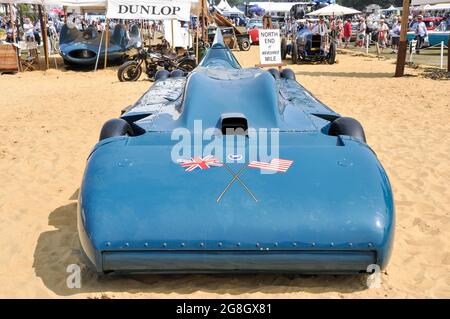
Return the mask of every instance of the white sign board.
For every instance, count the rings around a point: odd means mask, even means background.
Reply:
[[[281,52],[280,30],[276,29],[259,29],[259,37],[260,59],[260,65],[275,64],[282,64]]]
[[[174,20],[189,21],[190,18],[191,2],[183,0],[109,0],[107,10],[107,18],[124,19],[162,20]]]

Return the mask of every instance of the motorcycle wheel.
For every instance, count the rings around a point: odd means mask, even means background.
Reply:
[[[118,78],[120,82],[128,82],[137,81],[140,77],[142,73],[142,68],[138,66],[137,62],[133,61],[128,61],[121,65],[118,70]]]
[[[195,69],[196,65],[195,61],[193,60],[184,60],[178,65],[178,69],[182,70],[183,71],[188,73]]]

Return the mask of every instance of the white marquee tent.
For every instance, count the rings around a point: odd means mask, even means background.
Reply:
[[[444,4],[427,5],[423,8],[425,9],[423,10],[430,11],[450,10],[450,3],[442,3]]]
[[[217,8],[222,11],[228,11],[232,10],[232,8],[227,1],[228,0],[221,0],[218,5],[216,5]]]
[[[352,8],[341,6],[337,4],[331,4],[331,5],[324,7],[320,9],[307,14],[307,15],[312,16],[330,16],[335,15],[333,16],[352,15],[356,14],[361,13],[361,12]]]
[[[437,4],[441,4],[446,2],[448,1],[442,0],[412,0],[411,3],[411,5],[415,6],[418,5]]]
[[[267,12],[289,13],[292,7],[297,4],[307,4],[310,2],[272,2],[268,1],[270,2],[251,2],[248,4],[252,5],[256,5],[261,8],[265,10]]]

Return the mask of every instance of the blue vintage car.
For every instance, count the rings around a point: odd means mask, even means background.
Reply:
[[[102,39],[101,35],[94,26],[88,26],[84,31],[80,31],[74,26],[70,27],[65,23],[60,32],[60,40],[59,45],[60,49],[60,53],[66,64],[73,65],[79,65],[86,66],[96,64],[98,52],[100,55],[99,59],[104,59],[105,53],[105,43],[106,39]],[[136,48],[141,46],[139,29],[137,25],[132,26],[128,36],[124,25],[118,24],[110,34],[108,45],[108,61],[117,61],[126,57],[126,52],[132,48]],[[100,47],[100,41],[102,41],[102,45]]]
[[[428,31],[428,42],[425,44],[428,46],[433,46],[440,45],[442,41],[443,42],[445,46],[449,44],[448,43],[450,35],[450,25],[449,25],[444,21],[432,31]],[[407,37],[407,41],[411,41],[415,39],[415,33],[413,32],[408,32]]]
[[[89,263],[95,271],[102,273],[218,273],[230,272],[259,273],[359,273],[387,265],[392,247],[394,232],[394,205],[391,187],[386,173],[373,150],[367,145],[363,129],[355,119],[341,116],[320,102],[295,80],[295,75],[290,69],[265,71],[259,68],[242,68],[231,52],[224,44],[219,31],[215,41],[198,67],[185,78],[182,72],[159,71],[154,84],[137,103],[125,109],[120,118],[109,120],[102,128],[100,140],[89,156],[79,195],[78,228],[81,245]]]
[[[287,38],[282,38],[281,43],[281,51],[283,61],[289,55],[293,63],[295,64],[302,61],[312,62],[325,61],[330,64],[334,64],[336,60],[337,50],[337,45],[331,34],[322,34],[322,35],[314,30],[310,31],[307,26],[301,27],[293,37],[289,44]]]

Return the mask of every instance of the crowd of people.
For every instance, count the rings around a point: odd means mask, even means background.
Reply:
[[[375,43],[380,54],[389,46],[393,53],[397,53],[402,25],[400,16],[393,14],[387,17],[381,16],[376,17],[372,15],[362,16],[355,16],[345,19],[329,17],[325,18],[296,20],[289,19],[282,22],[274,21],[273,27],[282,29],[288,34],[294,35],[302,29],[306,28],[311,31],[323,35],[332,35],[336,41],[338,47],[348,48],[353,41],[355,47],[364,47],[368,44]],[[10,43],[24,41],[28,50],[36,49],[41,45],[42,37],[39,19],[27,17],[23,19],[21,24],[16,20],[14,24],[14,30],[9,15],[0,16],[0,33],[6,34],[3,40]],[[107,28],[105,19],[100,17],[74,16],[65,17],[57,15],[47,17],[46,31],[48,35],[50,54],[58,52],[58,35],[65,22],[71,28],[76,28],[81,31],[92,29],[102,32]],[[443,12],[434,16],[427,12],[425,17],[419,14],[409,17],[408,30],[414,32],[416,41],[416,52],[419,53],[425,42],[431,25],[426,25],[431,21],[438,22],[445,25],[444,30],[450,30],[450,12]],[[144,28],[153,31],[162,31],[164,25],[160,22],[147,22]],[[251,19],[247,17],[242,18],[236,17],[230,20],[235,26],[246,26]],[[110,30],[114,29],[116,22],[110,19],[108,26]],[[196,28],[196,20],[191,21],[191,27]]]
[[[24,17],[22,26],[17,20],[13,24],[9,16],[0,16],[0,29],[5,30],[6,36],[3,42],[13,43],[14,41],[19,44],[19,41],[25,41],[27,50],[32,50],[36,49],[41,45],[43,37],[42,38],[41,25],[39,19],[33,19],[28,17]],[[46,27],[50,53],[57,53],[57,43],[58,35],[64,23],[62,19],[55,17],[48,17]]]
[[[320,17],[316,19],[293,20],[286,23],[287,34],[294,34],[305,28],[312,32],[323,35],[332,33],[339,47],[347,49],[354,40],[354,47],[364,47],[368,44],[374,43],[381,54],[386,48],[390,47],[393,53],[397,53],[400,40],[401,26],[401,16],[394,15],[388,18],[381,16],[377,19],[372,16],[356,16],[345,19],[329,17],[328,18]],[[408,32],[414,32],[416,41],[416,53],[420,53],[420,49],[423,47],[430,28],[426,23],[423,15],[417,15],[415,16],[409,16],[408,27]],[[444,25],[443,30],[450,30],[450,12],[441,16],[431,17],[436,21]]]

